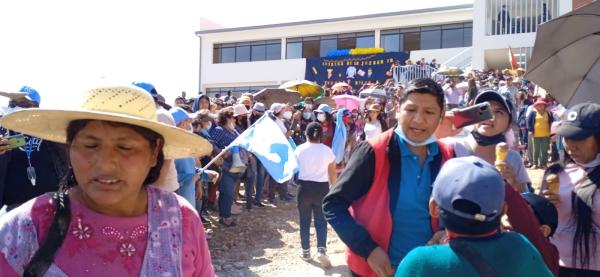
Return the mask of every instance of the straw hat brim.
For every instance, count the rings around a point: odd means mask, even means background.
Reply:
[[[163,150],[166,159],[175,159],[180,158],[202,156],[210,154],[212,150],[212,146],[210,142],[199,136],[176,127],[161,123],[157,121],[148,120],[126,115],[107,112],[80,110],[61,110],[39,109],[35,108],[16,111],[6,115],[0,119],[0,126],[10,130],[34,136],[46,140],[61,143],[66,143],[67,126],[71,121],[84,119],[93,120],[109,121],[129,124],[147,128],[163,136],[165,143]]]
[[[6,92],[0,91],[0,96],[6,97],[10,99],[18,99],[24,97],[26,97],[28,94],[24,92]]]

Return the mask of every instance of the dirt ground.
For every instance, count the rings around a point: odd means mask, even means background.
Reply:
[[[289,202],[278,201],[276,205],[269,205],[263,208],[253,207],[251,212],[243,212],[236,216],[238,226],[226,228],[218,224],[217,212],[211,212],[212,224],[208,228],[212,230],[211,238],[209,244],[214,267],[218,276],[341,276],[351,276],[345,262],[344,245],[330,226],[328,230],[327,248],[333,266],[329,269],[325,270],[320,267],[317,261],[306,262],[300,258],[300,244],[298,218],[298,213],[295,200]],[[528,170],[535,188],[539,184],[543,173],[543,170]],[[313,228],[311,231],[311,254],[316,255],[316,241]],[[295,195],[297,191],[295,187],[290,186],[290,192]]]

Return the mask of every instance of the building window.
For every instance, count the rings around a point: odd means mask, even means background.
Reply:
[[[457,47],[467,47],[472,45],[472,22],[462,23],[419,27],[414,28],[400,29],[382,30],[380,45],[388,52],[402,51],[409,52],[415,50],[433,49]]]
[[[237,98],[239,98],[242,94],[247,93],[251,93],[253,94],[263,89],[268,88],[277,88],[277,86],[242,86],[240,87],[225,87],[207,88],[206,90],[206,94],[210,97],[222,96],[226,96],[228,91],[232,91],[231,95]]]
[[[213,48],[213,63],[221,63],[244,62],[256,61],[273,60],[277,60],[281,59],[281,44],[280,40],[273,40],[269,41],[245,42],[236,43],[215,44]]]
[[[286,52],[286,58],[289,59],[293,59],[302,58],[302,41],[298,42],[289,42],[287,43]]]
[[[266,60],[280,60],[281,58],[281,43],[280,39],[275,41],[267,42],[266,47]]]
[[[375,47],[375,37],[374,32],[365,32],[361,33],[357,33],[356,37],[356,48],[371,48]]]
[[[421,43],[420,42],[420,33],[418,32],[409,32],[403,34],[404,38],[404,48],[403,48],[405,52],[409,52],[415,50],[420,50]]]
[[[338,38],[334,37],[329,39],[324,39],[320,40],[320,57],[324,57],[327,56],[327,53],[332,50],[337,50],[337,39]]]
[[[287,40],[286,59],[304,58],[325,57],[329,51],[334,50],[361,48],[369,48],[374,47],[375,37],[373,32],[365,32],[361,33],[351,33],[331,35],[316,36],[308,37],[292,38]]]
[[[250,61],[250,57],[251,47],[250,45],[238,45],[240,46],[236,46],[236,57],[235,61],[238,62],[246,62]]]

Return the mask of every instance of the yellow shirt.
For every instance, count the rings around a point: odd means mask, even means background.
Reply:
[[[541,137],[549,137],[550,135],[550,128],[549,123],[548,112],[544,111],[543,114],[536,110],[536,115],[534,123],[534,137],[538,138]]]

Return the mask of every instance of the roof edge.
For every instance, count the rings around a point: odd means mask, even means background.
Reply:
[[[226,28],[198,31],[194,32],[198,36],[205,34],[230,32],[251,30],[260,29],[283,27],[314,24],[335,22],[382,17],[404,15],[442,11],[449,10],[455,10],[473,8],[474,4],[461,4],[463,5],[445,6],[430,8],[410,10],[391,12],[346,17],[323,19],[318,19],[312,20],[291,22],[261,25]]]

